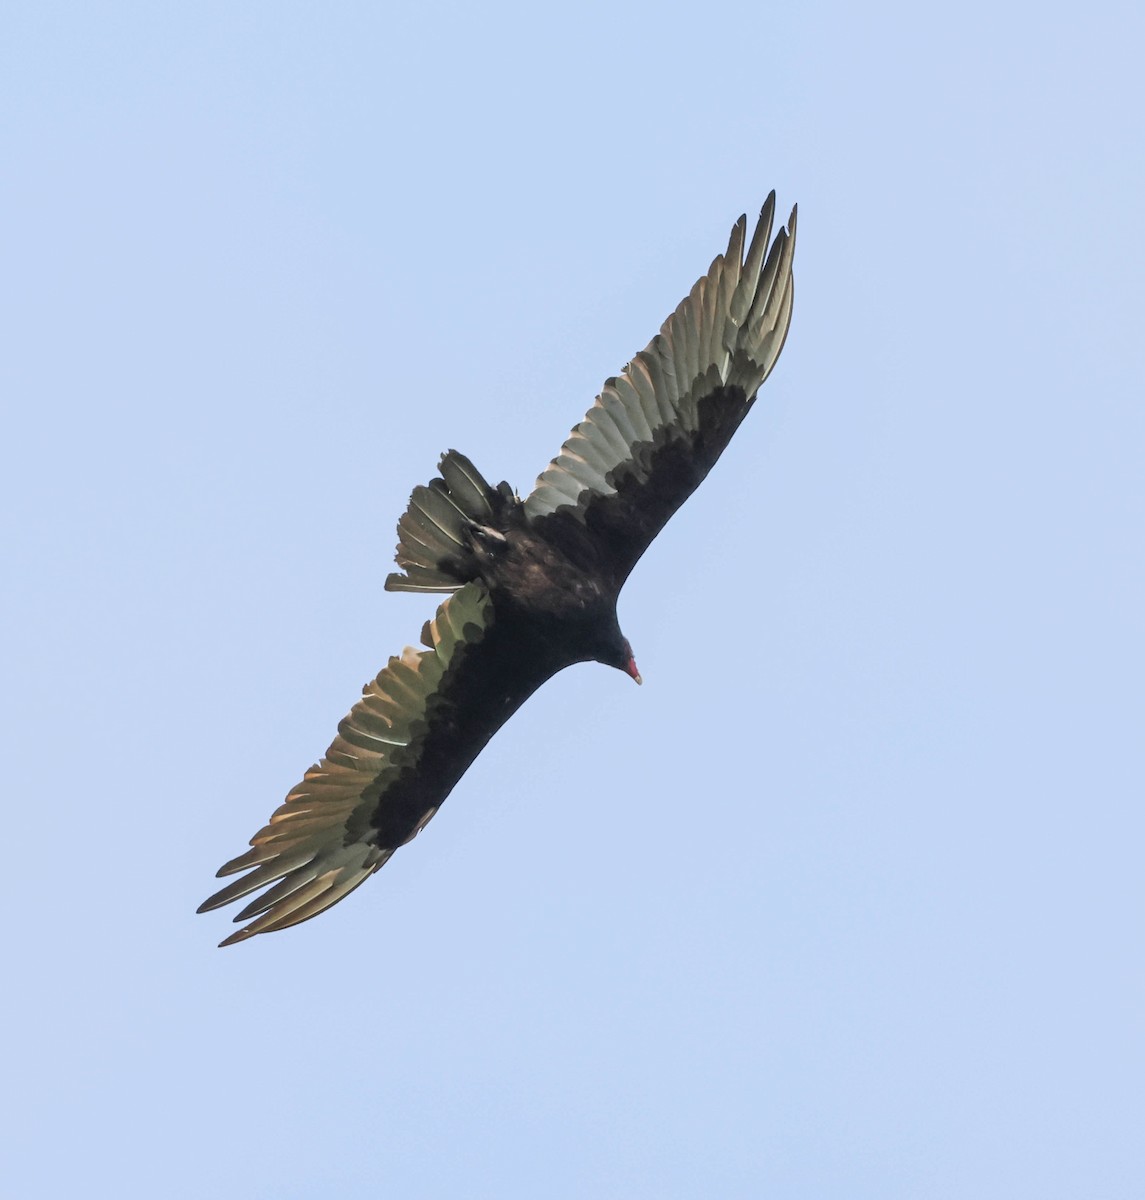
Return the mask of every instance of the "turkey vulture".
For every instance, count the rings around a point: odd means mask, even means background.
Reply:
[[[440,458],[440,476],[415,489],[398,525],[397,572],[387,577],[386,590],[450,593],[422,631],[423,651],[407,647],[367,685],[320,763],[312,767],[251,841],[251,849],[222,866],[218,876],[247,873],[206,900],[200,913],[261,891],[234,919],[247,925],[222,942],[223,946],[308,920],[347,895],[422,830],[492,736],[541,684],[568,665],[592,660],[620,669],[641,683],[631,648],[617,622],[616,601],[629,572],[670,517],[704,479],[745,416],[782,350],[792,311],[796,209],[772,241],[775,192],[765,202],[745,255],[746,217],[735,222],[728,245],[652,340],[602,392],[523,501],[506,482],[491,487],[467,458],[451,449]]]

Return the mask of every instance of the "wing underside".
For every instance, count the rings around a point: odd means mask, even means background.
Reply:
[[[646,348],[631,361],[620,376],[609,379],[585,419],[576,426],[525,502],[526,515],[572,537],[580,530],[595,539],[617,582],[622,582],[643,551],[720,455],[780,355],[790,322],[793,296],[792,266],[797,210],[772,241],[775,195],[770,194],[745,252],[746,217],[735,222],[726,253],[719,255]]]
[[[422,799],[416,811],[403,811],[397,821],[386,806],[393,793],[410,794],[403,782],[416,774],[421,754],[439,709],[447,702],[450,681],[492,625],[492,606],[482,586],[469,583],[444,602],[422,634],[427,650],[405,648],[363,690],[363,697],[340,724],[338,734],[320,762],[311,768],[250,843],[251,848],[219,869],[219,877],[248,872],[210,897],[198,911],[212,910],[261,891],[234,919],[251,922],[220,944],[225,945],[305,921],[336,903],[382,866],[397,847],[420,832],[444,797]]]

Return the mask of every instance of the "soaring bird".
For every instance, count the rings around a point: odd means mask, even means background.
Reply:
[[[792,312],[796,208],[772,240],[775,193],[770,193],[748,244],[746,216],[734,223],[728,245],[648,344],[603,390],[523,501],[507,483],[490,486],[466,456],[450,449],[440,458],[439,476],[416,488],[398,525],[397,572],[388,576],[386,590],[449,593],[421,634],[422,651],[408,647],[368,683],[321,761],[309,769],[243,853],[220,868],[219,877],[247,872],[208,898],[200,913],[259,892],[234,919],[247,924],[220,945],[305,922],[346,896],[424,828],[487,742],[537,688],[566,666],[591,660],[619,669],[641,683],[631,646],[619,627],[615,608],[621,587],[652,540],[708,473],[745,417],[782,351]]]

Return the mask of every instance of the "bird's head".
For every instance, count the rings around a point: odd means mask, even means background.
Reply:
[[[635,661],[631,645],[621,632],[617,624],[597,656],[596,661],[620,670],[629,675],[638,685],[643,682]]]

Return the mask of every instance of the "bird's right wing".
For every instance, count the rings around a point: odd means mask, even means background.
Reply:
[[[717,257],[645,349],[635,356],[619,377],[609,379],[586,417],[575,427],[524,503],[527,515],[546,536],[571,548],[587,546],[596,565],[618,588],[657,533],[703,479],[729,441],[780,355],[790,322],[793,296],[792,266],[797,211],[771,241],[776,195],[768,196],[745,254],[746,218],[736,221],[726,252]]]
[[[484,588],[473,582],[446,600],[423,632],[424,652],[408,648],[390,662],[364,690],[363,697],[339,726],[339,732],[321,761],[310,769],[251,842],[251,849],[223,865],[219,876],[248,872],[210,897],[198,911],[212,910],[261,890],[234,920],[251,922],[220,944],[226,945],[308,920],[347,895],[426,825],[455,782],[509,713],[479,702],[489,686],[516,699],[523,686],[532,689],[513,674],[513,648],[504,637],[493,637],[493,606]]]

